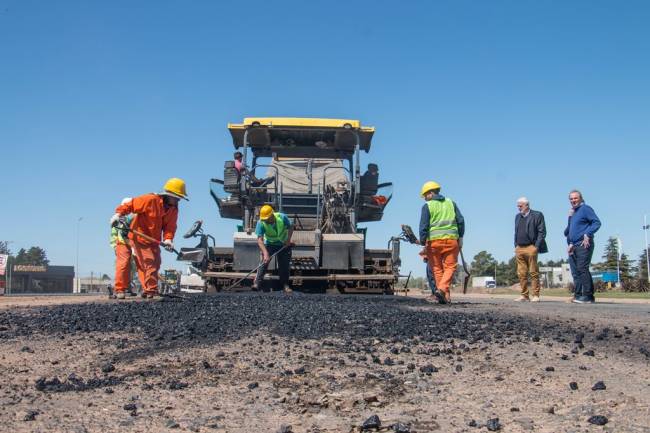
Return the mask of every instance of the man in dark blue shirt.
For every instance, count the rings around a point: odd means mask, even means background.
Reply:
[[[572,190],[569,195],[569,200],[572,207],[569,213],[568,223],[564,233],[567,239],[568,247],[569,262],[574,282],[575,289],[573,302],[582,304],[595,302],[593,281],[589,269],[594,249],[594,235],[602,225],[591,206],[585,205],[581,192],[577,190]]]

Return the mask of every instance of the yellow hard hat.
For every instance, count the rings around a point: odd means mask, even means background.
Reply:
[[[163,187],[164,193],[171,195],[175,197],[184,199],[189,201],[186,191],[186,187],[185,183],[182,179],[178,178],[171,178],[166,181]]]
[[[264,220],[268,220],[273,214],[274,210],[273,209],[270,205],[264,205],[260,210],[260,219]]]
[[[441,189],[441,187],[437,182],[433,181],[427,181],[422,187],[421,192],[421,196],[424,197],[426,193],[432,190]]]

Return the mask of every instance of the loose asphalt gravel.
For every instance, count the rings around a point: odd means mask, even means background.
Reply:
[[[418,299],[384,296],[333,296],[248,293],[190,297],[185,300],[96,302],[0,310],[0,423],[9,431],[111,432],[116,431],[341,432],[378,431],[408,432],[503,431],[578,432],[591,431],[650,432],[650,316],[642,306],[629,313],[630,320],[615,310],[546,303],[522,306],[500,302],[463,302],[444,307]]]

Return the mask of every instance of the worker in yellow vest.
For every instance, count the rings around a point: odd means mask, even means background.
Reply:
[[[291,240],[293,232],[293,227],[291,222],[285,214],[278,212],[274,212],[273,208],[269,205],[264,205],[260,210],[260,219],[257,223],[255,231],[258,238],[257,241],[261,254],[262,263],[259,267],[257,273],[253,286],[254,290],[258,289],[261,285],[272,256],[277,253],[276,258],[280,285],[286,293],[291,293],[290,280]]]
[[[422,208],[419,230],[420,243],[426,246],[426,253],[428,261],[434,276],[437,288],[436,296],[440,304],[451,302],[450,289],[452,279],[457,267],[458,256],[462,243],[465,230],[464,219],[456,204],[450,199],[440,194],[440,184],[428,180],[421,189],[421,196],[426,202]]]

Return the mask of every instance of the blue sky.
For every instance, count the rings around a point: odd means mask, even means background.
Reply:
[[[80,273],[112,273],[112,252],[108,245],[108,220],[122,198],[158,190],[169,176],[185,178],[192,201],[180,205],[179,235],[199,218],[222,245],[230,244],[235,221],[220,219],[208,191],[208,179],[222,176],[223,161],[234,151],[225,124],[251,116],[282,116],[352,118],[377,128],[372,152],[361,160],[380,164],[381,180],[395,182],[394,197],[382,222],[369,224],[369,246],[382,247],[402,222],[417,226],[422,201],[417,193],[425,180],[441,182],[445,194],[457,201],[467,220],[465,249],[468,259],[484,248],[503,261],[511,258],[515,199],[524,194],[546,215],[550,251],[543,260],[563,257],[568,190],[579,187],[604,222],[596,241],[598,257],[607,236],[620,235],[624,251],[636,259],[643,248],[642,216],[650,211],[647,194],[650,133],[650,5],[647,1],[426,1],[416,2],[368,1],[340,2],[64,1],[0,0],[0,141],[4,199],[0,216],[0,239],[11,240],[13,251],[36,244],[45,248],[53,264],[75,264],[75,227],[80,216]],[[403,248],[404,271],[423,272],[414,247]],[[163,266],[176,265],[168,254]],[[177,246],[190,246],[177,236]]]

